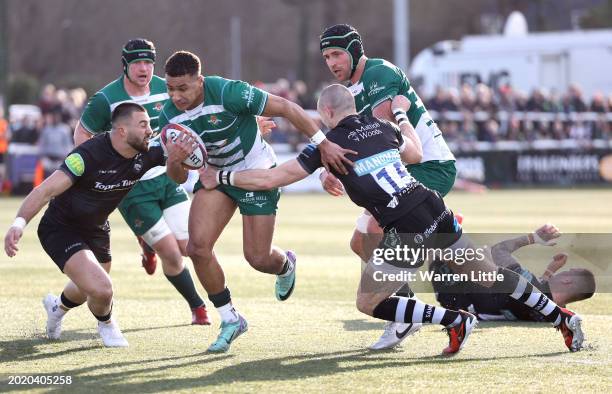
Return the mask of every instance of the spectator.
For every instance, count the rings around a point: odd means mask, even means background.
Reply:
[[[73,149],[73,140],[71,134],[71,130],[67,124],[62,122],[62,113],[47,113],[45,116],[45,125],[42,130],[39,140],[39,150],[45,175],[43,176],[46,178],[59,167],[66,156]]]
[[[14,124],[15,128],[11,134],[12,134],[10,142],[15,143],[23,143],[35,145],[37,143],[39,135],[39,130],[37,127],[36,121],[33,117],[29,115],[25,115],[20,123]]]
[[[0,104],[0,191],[4,191],[5,177],[6,179],[5,163],[7,152],[8,147],[8,143],[10,139],[10,132],[8,123],[4,117],[4,109]]]

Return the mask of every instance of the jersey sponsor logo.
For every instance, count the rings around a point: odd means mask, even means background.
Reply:
[[[241,94],[241,96],[246,102],[246,107],[249,109],[254,100],[254,94],[253,87],[249,87],[249,88],[243,90]]]
[[[80,242],[76,242],[78,243],[73,243],[75,244],[70,245],[66,248],[65,249],[65,253],[66,253],[72,249],[76,247],[78,247],[82,245],[82,243]]]
[[[242,203],[251,204],[259,207],[260,208],[267,204],[268,202],[268,197],[265,195],[257,195],[253,192],[248,192],[244,194],[244,197],[239,200]]]
[[[104,170],[102,169],[97,172],[100,174],[116,174],[117,172],[117,170]]]
[[[135,172],[140,172],[142,170],[142,166],[143,166],[141,162],[137,161],[139,162],[134,163],[134,164],[133,168]]]
[[[362,141],[373,136],[382,134],[382,132],[379,128],[381,124],[377,122],[373,124],[368,124],[356,130],[349,133],[348,138],[352,140],[357,142]]]
[[[424,318],[425,319],[431,319],[431,318],[433,314],[433,306],[429,305],[427,305],[425,309]]]
[[[96,181],[95,185],[92,187],[96,190],[107,192],[109,191],[127,189],[125,188],[130,188],[138,181],[136,180],[122,180],[118,183],[109,185],[104,184],[101,182]]]
[[[377,82],[375,81],[376,82],[372,82],[369,87],[368,96],[372,96],[378,93],[386,88],[386,86],[381,86],[379,87]]]
[[[212,124],[212,125],[216,126],[222,121],[215,115],[211,115],[208,121],[208,123]]]
[[[84,161],[82,157],[79,153],[72,153],[65,159],[65,163],[68,169],[76,176],[82,176],[85,170],[85,166]]]
[[[137,217],[134,221],[134,227],[136,228],[140,228],[144,223],[144,221],[138,218]]]
[[[390,164],[396,161],[401,161],[398,149],[389,149],[389,150],[382,152],[372,156],[367,157],[363,159],[356,161],[353,169],[358,176],[361,176],[369,174]]]

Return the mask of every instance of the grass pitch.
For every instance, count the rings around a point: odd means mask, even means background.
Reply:
[[[523,323],[481,323],[462,352],[451,359],[439,356],[448,339],[438,326],[428,326],[406,341],[400,350],[373,353],[363,349],[381,334],[382,323],[358,313],[353,304],[360,271],[359,263],[347,248],[354,221],[360,211],[345,198],[333,198],[322,195],[284,195],[281,201],[274,243],[297,251],[299,259],[296,291],[290,300],[280,304],[273,296],[274,277],[254,271],[242,258],[240,217],[236,217],[223,235],[217,251],[236,305],[249,321],[249,332],[236,341],[227,355],[207,355],[204,351],[218,333],[218,315],[209,306],[214,322],[210,327],[190,326],[190,310],[164,277],[159,266],[155,276],[147,276],[139,264],[139,247],[118,213],[112,215],[113,280],[115,287],[115,315],[131,346],[126,349],[104,349],[97,335],[95,320],[84,306],[68,313],[61,341],[49,341],[44,337],[45,314],[40,301],[48,291],[59,294],[66,280],[39,245],[35,231],[38,218],[28,226],[16,259],[0,255],[0,391],[152,392],[165,391],[223,392],[335,392],[464,391],[612,392],[611,343],[612,297],[604,292],[573,306],[583,316],[588,345],[584,352],[568,353],[559,334],[547,324]],[[465,230],[473,232],[528,232],[547,221],[555,223],[565,232],[611,232],[612,190],[543,190],[539,191],[496,191],[481,195],[451,193],[446,203],[465,216]],[[72,385],[8,385],[11,375],[62,375],[72,377]],[[9,227],[21,199],[0,199],[0,230]],[[432,294],[422,294],[422,298],[432,303]]]

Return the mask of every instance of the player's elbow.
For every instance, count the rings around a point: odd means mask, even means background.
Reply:
[[[407,148],[401,155],[402,161],[408,164],[417,164],[421,162],[423,158],[423,156],[422,152],[417,149],[411,149]]]

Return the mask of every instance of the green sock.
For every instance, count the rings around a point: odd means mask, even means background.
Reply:
[[[199,307],[204,305],[204,301],[199,295],[195,287],[194,283],[192,279],[189,271],[186,266],[183,271],[176,276],[172,276],[166,275],[166,277],[189,304],[190,308],[194,308]]]

